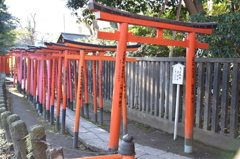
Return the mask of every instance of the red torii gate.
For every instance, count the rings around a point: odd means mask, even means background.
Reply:
[[[165,19],[134,14],[118,10],[113,8],[107,7],[93,1],[89,2],[89,10],[96,12],[95,15],[96,19],[106,21],[120,23],[119,31],[115,31],[114,33],[98,32],[98,38],[103,39],[117,40],[118,42],[117,55],[114,84],[114,93],[112,101],[112,111],[111,122],[115,124],[111,124],[110,129],[109,153],[113,153],[117,151],[118,147],[120,127],[120,118],[121,106],[123,87],[123,80],[124,72],[122,71],[125,67],[125,60],[126,42],[135,42],[152,44],[165,45],[184,47],[188,48],[187,49],[186,60],[186,98],[185,133],[185,137],[184,152],[191,153],[193,149],[193,135],[194,113],[194,79],[195,49],[198,48],[204,49],[208,49],[208,44],[204,43],[199,43],[196,39],[196,33],[207,34],[211,34],[213,29],[217,27],[217,23],[192,23],[170,20]],[[135,25],[144,26],[157,28],[157,37],[155,38],[134,36],[132,33],[128,33],[128,24]],[[179,31],[188,33],[187,38],[182,41],[172,40],[163,39],[163,29]]]
[[[95,45],[93,44],[77,42],[72,41],[64,39],[64,42],[69,43],[70,43],[70,45],[75,43],[74,47],[63,45],[65,44],[49,43],[45,43],[46,47],[54,50],[58,50],[61,52],[58,54],[52,54],[53,56],[58,57],[59,57],[59,64],[61,65],[63,64],[60,64],[63,58],[64,58],[64,65],[63,70],[64,74],[63,81],[63,94],[62,115],[62,134],[64,134],[65,126],[66,106],[69,87],[67,87],[69,81],[68,76],[67,78],[69,72],[68,67],[68,63],[69,65],[68,59],[73,60],[71,59],[78,60],[79,60],[80,54],[80,49],[85,49],[84,53],[86,53],[100,51],[99,55],[98,56],[92,55],[85,55],[84,63],[84,70],[86,70],[86,62],[85,60],[93,60],[93,65],[95,66],[92,70],[96,70],[96,60],[115,60],[115,58],[113,57],[108,56],[104,56],[104,51],[112,51],[116,50],[116,46]],[[93,71],[94,75],[93,74],[95,81],[92,83],[95,84],[94,89],[94,107],[95,121],[97,121],[97,102],[96,77],[96,73],[97,72]],[[87,80],[87,71],[84,71],[84,75],[85,95],[84,94],[85,100],[85,104],[84,104],[87,111],[87,118],[88,116],[88,93],[87,89],[88,85]],[[58,129],[60,114],[60,91],[58,88],[57,108],[56,127],[58,131]],[[100,98],[100,123],[104,122],[103,121],[103,111],[101,102],[102,102]],[[133,46],[128,46],[127,50],[137,50],[140,45],[131,45]],[[60,75],[59,73],[58,80],[58,81],[61,81]],[[79,108],[79,102],[77,102],[77,108]],[[83,112],[83,108],[81,105],[81,112]],[[101,92],[101,87],[99,87],[99,91]],[[61,86],[60,82],[57,84]],[[52,89],[54,89],[54,86],[52,86]],[[77,136],[76,138],[75,137],[77,143]],[[67,59],[66,57],[71,57]],[[99,83],[101,82],[99,79]],[[81,113],[82,115],[85,113]],[[78,125],[77,122],[76,125]],[[75,129],[78,130],[78,128]],[[99,75],[101,74],[100,72]],[[52,108],[53,104],[51,107]]]
[[[72,47],[79,48],[80,52],[80,55],[65,55],[65,59],[73,59],[80,60],[79,64],[78,83],[77,93],[76,104],[76,111],[74,129],[74,140],[73,147],[76,148],[77,148],[78,136],[80,115],[80,110],[79,106],[80,102],[80,99],[82,95],[82,83],[83,77],[82,79],[83,74],[85,74],[83,70],[84,70],[84,66],[85,60],[92,60],[94,61],[93,66],[95,66],[95,60],[105,61],[103,60],[110,61],[116,61],[118,60],[114,57],[108,56],[104,56],[104,52],[107,51],[114,51],[118,48],[115,46],[99,45],[83,43],[82,42],[78,42],[65,39],[64,38],[64,42],[67,46]],[[136,50],[141,46],[139,45],[128,45],[130,46],[126,46],[126,51],[132,51]],[[99,53],[99,55],[98,56],[94,55],[85,55],[87,51],[88,53],[90,50],[93,51],[98,51]],[[126,61],[136,61],[136,59],[134,58],[127,58]],[[124,119],[126,117],[126,113],[125,112],[125,116]],[[97,68],[92,68],[94,69],[93,71]],[[96,93],[94,93],[95,95],[96,97]],[[102,74],[100,73],[99,73],[100,75]],[[94,88],[96,87],[95,85]]]
[[[56,123],[56,127],[57,131],[59,129],[60,111],[60,97],[62,96],[61,93],[61,89],[60,85],[62,85],[61,78],[62,64],[62,60],[63,60],[65,55],[63,55],[67,53],[75,54],[79,54],[79,49],[68,47],[62,44],[52,43],[53,42],[49,43],[45,42],[46,47],[57,51],[59,52],[58,54],[56,53],[52,54],[53,57],[56,57],[52,59],[52,79],[54,79],[56,75],[58,74],[57,79],[58,83],[58,87],[56,84],[57,90],[57,110]],[[65,116],[66,110],[65,112],[66,106],[66,100],[67,94],[70,94],[69,100],[67,105],[68,105],[70,109],[73,109],[72,92],[72,90],[68,90],[73,88],[71,87],[65,88],[65,82],[66,82],[70,85],[69,79],[66,81],[66,71],[64,71],[64,89],[67,89],[67,92],[70,92],[66,94],[66,91],[63,92],[63,100],[64,98],[63,105],[62,105],[64,109],[62,112],[62,132],[64,135],[65,131]],[[54,107],[54,100],[55,84],[54,80],[51,81],[51,90],[52,94],[51,99],[51,111],[50,120],[52,125],[53,125]],[[56,72],[56,59],[58,59],[58,72],[57,74]],[[64,70],[67,64],[67,63],[64,59],[64,61],[66,64],[64,64]],[[70,69],[69,66],[68,69]]]
[[[5,56],[0,56],[0,72],[5,72],[6,74],[10,74],[10,70],[9,63],[10,56],[8,55],[3,55]]]
[[[28,69],[27,71],[23,69],[26,69],[26,61],[25,61],[29,56],[33,51],[29,49],[22,49],[14,48],[16,49],[11,49],[10,54],[13,57],[11,58],[15,57],[14,63],[13,74],[14,79],[13,84],[14,87],[15,85],[15,81],[17,77],[17,88],[21,93],[22,85],[22,78],[24,78],[24,88],[25,90],[26,82],[26,76]],[[22,63],[24,60],[24,64]],[[24,93],[25,95],[25,91],[24,89]],[[24,59],[25,57],[25,60]]]

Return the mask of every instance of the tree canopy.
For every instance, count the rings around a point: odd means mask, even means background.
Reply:
[[[15,28],[15,22],[14,24],[15,19],[12,15],[8,13],[7,8],[7,7],[4,0],[1,0],[0,3],[0,55],[4,55],[6,51],[8,51],[11,46],[12,48],[15,39],[15,35],[13,31]]]
[[[222,1],[217,0],[213,0],[214,3],[212,7],[212,10],[209,9],[209,6],[206,2],[204,5],[205,10],[195,15],[190,16],[190,21],[201,22],[218,22],[218,28],[214,29],[212,34],[208,35],[198,35],[198,37],[200,41],[205,43],[209,43],[210,49],[206,50],[199,49],[197,52],[197,56],[202,57],[211,57],[234,58],[239,58],[240,56],[240,31],[239,27],[240,17],[240,11],[239,4],[240,6],[240,1],[234,0],[230,1],[232,2],[222,0]]]
[[[211,35],[198,35],[200,41],[203,42],[209,43],[211,47],[209,50],[198,50],[197,55],[201,57],[239,57],[239,41],[240,33],[237,26],[239,22],[240,2],[239,0],[183,0],[184,4],[182,4],[182,0],[150,0],[146,1],[138,0],[95,0],[99,3],[122,10],[133,13],[143,14],[144,15],[163,18],[183,21],[202,22],[208,22],[213,21],[219,23],[217,29],[215,29]],[[153,45],[147,44],[143,44],[140,50],[132,54],[132,56],[149,56],[153,57],[180,56],[185,56],[185,48],[174,47],[174,53],[170,55],[171,48],[168,46]],[[67,5],[79,18],[78,21],[85,21],[87,25],[91,26],[95,16],[87,9],[88,0],[68,0]],[[135,35],[151,37],[156,37],[156,29],[152,28],[137,26],[131,26],[130,30]],[[164,38],[182,40],[186,34],[180,32],[164,31]],[[81,7],[81,12],[78,11]]]

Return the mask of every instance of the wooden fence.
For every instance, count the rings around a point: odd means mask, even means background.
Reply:
[[[240,59],[212,58],[197,58],[195,63],[196,67],[195,74],[195,127],[206,132],[210,132],[231,138],[238,138],[240,135],[240,93],[239,89],[240,85]],[[128,110],[132,112],[139,113],[154,117],[154,119],[158,119],[172,123],[174,122],[175,115],[176,93],[176,85],[172,84],[172,66],[177,63],[185,64],[185,58],[137,58],[137,62],[128,62],[126,68],[127,96],[127,102]],[[103,64],[103,95],[105,100],[111,102],[113,89],[114,66],[115,66],[114,62],[105,61]],[[185,108],[185,88],[186,82],[180,87],[180,105],[179,124],[183,126],[184,122]],[[89,91],[92,92],[92,87],[91,62],[88,63],[89,77]]]

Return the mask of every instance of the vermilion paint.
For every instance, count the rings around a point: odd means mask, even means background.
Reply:
[[[96,62],[94,59],[92,62],[92,72],[93,86],[93,99],[94,113],[94,121],[97,122],[97,89],[96,74]],[[96,53],[93,53],[93,57],[95,54]]]
[[[102,94],[103,95],[102,87],[102,83],[103,67],[102,65],[103,61],[101,60],[99,60],[98,76],[98,82],[99,92],[98,90],[99,94],[99,99],[98,97],[99,101],[98,99],[99,104],[100,120],[100,125],[103,125],[103,98]],[[99,56],[104,56],[104,52],[102,50],[99,54]]]
[[[125,66],[126,50],[127,42],[128,28],[128,24],[126,23],[121,23],[120,26],[120,35],[117,48],[116,61],[115,69],[114,86],[112,101],[112,109],[111,116],[110,133],[108,149],[109,147],[109,153],[114,152],[116,152],[118,149],[119,137],[120,133],[120,129],[121,109],[122,105],[123,89],[123,82],[125,71]]]
[[[83,76],[84,60],[85,60],[84,58],[85,54],[84,50],[80,50],[80,59],[79,64],[78,83],[77,93],[76,104],[76,112],[75,116],[74,131],[74,140],[73,147],[76,148],[77,148],[78,142],[79,123],[80,121],[80,108],[82,93],[82,88]]]

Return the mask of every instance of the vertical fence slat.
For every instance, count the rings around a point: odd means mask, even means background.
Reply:
[[[166,120],[169,116],[169,85],[170,81],[168,80],[170,80],[169,73],[169,62],[165,62],[165,69],[164,76],[165,74],[164,79],[165,88],[164,86],[165,90],[164,88],[165,94],[165,99],[164,108],[165,114],[164,112],[164,117]]]
[[[180,89],[179,98],[179,115],[178,122],[182,122],[182,111],[184,106],[182,101],[183,97],[183,85],[180,85]],[[177,100],[176,101],[177,103]]]
[[[106,99],[106,90],[107,92],[106,87],[107,82],[106,79],[107,81],[106,76],[106,64],[107,66],[106,61],[103,61],[103,78],[102,76],[103,80],[103,98]]]
[[[153,91],[154,97],[154,102],[153,100],[154,104],[154,114],[155,116],[159,116],[159,99],[158,101],[159,97],[159,77],[158,79],[159,75],[159,62],[155,62],[153,66],[153,72],[154,84],[153,88],[154,86],[154,93]]]
[[[149,84],[149,99],[150,113],[152,115],[154,115],[153,99],[153,82],[154,84],[153,75],[153,61],[150,61],[149,64],[150,65],[149,68],[149,81],[150,79]]]
[[[107,69],[106,67],[107,63],[106,65],[107,61],[103,61],[103,98],[106,99],[106,91],[107,79],[106,75],[107,73]]]
[[[134,101],[135,97],[134,99],[135,89],[135,81],[134,83],[135,79],[135,64],[134,66],[135,62],[131,62],[130,64],[130,68],[129,72],[130,70],[130,74],[129,78],[131,79],[129,84],[130,86],[130,92],[129,99],[130,97],[129,105],[132,109],[134,105]]]
[[[127,74],[125,78],[126,78],[127,82],[126,84],[127,88],[127,104],[129,107],[130,100],[129,96],[130,98],[130,85],[131,81],[130,72],[130,62],[127,62]]]
[[[183,107],[185,107],[185,105],[183,105],[183,98],[184,100],[183,96],[183,92],[185,75],[186,71],[184,70],[183,79],[183,83],[181,86],[180,84],[179,95],[179,113],[178,122],[182,122],[182,116],[183,114],[182,115]],[[184,63],[180,63],[183,64],[184,66]],[[183,68],[185,69],[187,68]],[[177,103],[177,100],[176,101]]]
[[[238,129],[238,116],[240,112],[239,111],[239,87],[240,79],[239,81],[240,75],[240,67],[238,63],[234,63],[233,70],[232,88],[231,95],[232,95],[230,111],[230,137],[235,138],[237,137]]]
[[[131,80],[132,82],[131,73],[131,68],[132,70],[131,66],[131,62],[128,62],[128,75],[127,79],[128,81],[127,85],[128,89],[128,103],[127,103],[130,107],[130,103],[132,99],[130,99],[131,87]]]
[[[147,61],[146,66],[146,75],[145,73],[146,77],[146,104],[145,102],[146,108],[146,112],[149,114],[151,114],[151,110],[150,97],[150,84],[151,82],[150,71],[151,73],[150,69],[151,65],[150,61]]]
[[[142,97],[143,87],[143,77],[142,79],[143,75],[143,61],[139,61],[139,99],[138,97],[139,101],[139,107],[140,111],[143,111]]]
[[[203,63],[199,63],[198,68],[198,72],[197,81],[198,79],[197,91],[196,108],[196,127],[201,128],[202,128],[202,113],[203,115],[202,111],[203,101],[204,83],[204,67]]]
[[[146,86],[145,89],[145,102],[144,106],[145,104],[146,113],[149,113],[150,111],[149,97],[150,91],[149,86],[150,88],[150,67],[149,69],[150,65],[150,61],[147,61],[145,67],[145,72],[144,76],[146,77],[145,80],[146,84],[144,85]]]
[[[143,90],[142,95],[142,100],[143,112],[147,112],[146,100],[147,98],[146,99],[147,95],[147,79],[148,81],[147,74],[147,61],[143,61],[143,74],[141,75],[145,76],[143,78],[142,89],[143,87],[142,92]]]
[[[105,69],[106,73],[104,77],[105,77],[105,82],[106,80],[105,85],[104,91],[105,93],[105,99],[108,100],[108,91],[110,90],[108,90],[110,82],[109,84],[109,77],[110,79],[109,74],[110,69],[109,66],[109,61],[104,61],[106,62],[105,65]]]
[[[105,99],[108,100],[108,93],[109,89],[108,89],[110,84],[109,81],[110,75],[109,77],[110,67],[109,69],[110,65],[109,67],[109,61],[105,61],[106,63],[105,68],[106,72],[105,77],[106,81],[105,85],[106,83],[105,87],[104,91],[105,89]]]
[[[186,72],[184,75],[183,87],[182,94],[183,92],[182,100],[183,98],[182,103],[182,122],[184,125],[185,121],[185,103],[186,89],[185,90],[186,86]],[[186,65],[186,63],[185,61],[183,65],[187,66]]]
[[[104,72],[105,70],[104,79],[104,99],[107,100],[107,88],[109,84],[108,81],[109,83],[108,79],[108,75],[107,77],[108,73],[108,61],[104,61]]]
[[[126,103],[128,107],[129,105],[128,104],[130,99],[129,96],[129,92],[130,86],[129,85],[130,81],[129,74],[129,62],[126,62],[125,75],[126,89]]]
[[[98,91],[99,89],[99,81],[98,83],[99,79],[99,61],[96,61],[96,87]],[[96,92],[97,96],[97,101],[98,101],[99,101],[99,97],[98,99],[99,95],[99,91]],[[98,104],[96,105],[100,106]],[[99,103],[99,102],[96,102],[98,103]]]
[[[135,84],[134,93],[135,91],[134,96],[134,106],[136,109],[140,109],[139,106],[139,87],[140,83],[139,76],[139,63],[138,60],[135,64],[134,62],[135,73],[134,75],[135,79],[134,82]]]
[[[90,61],[88,61],[88,72],[89,70],[88,75],[88,81],[89,79],[88,84],[89,86],[88,87],[90,91],[89,91],[92,95],[93,91],[93,83],[92,72],[92,68],[91,70],[92,66],[92,62]],[[78,64],[79,64],[79,63],[77,60]]]
[[[219,118],[218,119],[219,103],[219,95],[220,79],[220,63],[214,63],[214,69],[213,90],[212,108],[212,118],[211,131],[213,132],[217,132],[218,128]]]
[[[164,94],[165,96],[164,92],[165,94],[164,89],[165,89],[164,84],[164,73],[165,67],[164,62],[161,61],[160,64],[160,71],[158,72],[160,72],[159,76],[160,74],[159,79],[159,97],[160,95],[159,100],[159,116],[163,117],[164,115],[164,100],[165,102],[164,96],[165,98]]]
[[[110,99],[112,102],[113,91],[113,87],[115,72],[115,61],[111,61],[111,69],[112,67],[111,72],[112,70],[111,75],[111,79],[110,92]]]
[[[154,62],[153,61],[151,62],[150,75],[151,80],[150,87],[150,93],[151,91],[150,96],[150,103],[151,107],[152,111],[151,109],[151,114],[154,115],[155,114],[154,99],[155,95],[154,97],[154,86],[155,82],[154,79],[155,81],[154,76],[154,69],[153,71]]]
[[[176,85],[174,84],[172,84],[172,80],[173,68],[172,66],[174,65],[174,62],[170,62],[170,66],[169,67],[170,71],[169,80],[169,121],[173,121],[173,119],[175,115],[176,97]]]
[[[204,116],[203,129],[205,130],[209,130],[210,126],[210,114],[211,96],[212,80],[212,67],[211,63],[207,63],[206,68],[206,73],[205,90],[205,94],[204,111]]]
[[[110,76],[110,64],[109,66],[110,61],[106,61],[106,86],[105,91],[106,89],[106,95],[105,93],[106,97],[106,98],[104,99],[109,100],[108,95],[110,84],[110,80],[109,82]]]
[[[147,66],[146,61],[143,61],[143,64],[142,67],[143,65],[142,70],[142,110],[143,112],[146,111],[146,64]]]
[[[228,102],[228,98],[229,76],[229,63],[224,63],[223,66],[223,73],[222,84],[222,88],[221,105],[221,125],[220,123],[221,130],[221,134],[224,134],[225,132],[225,130],[227,122],[227,118]]]
[[[112,64],[110,60],[108,63],[108,85],[107,89],[108,87],[107,92],[107,99],[111,101],[112,101],[110,95],[112,92],[111,93],[112,81],[112,71],[113,67],[112,69]]]

